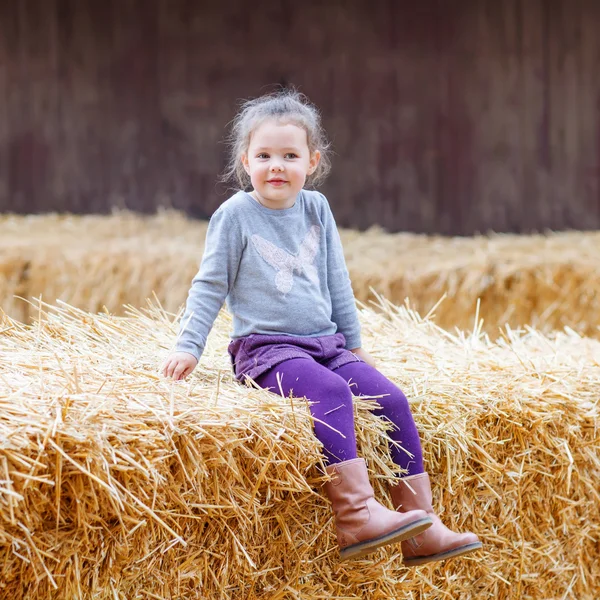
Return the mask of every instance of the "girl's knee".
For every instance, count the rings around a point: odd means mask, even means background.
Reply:
[[[379,405],[384,409],[403,410],[403,411],[410,410],[409,403],[407,398],[400,388],[394,386],[387,389],[385,395],[376,399]]]
[[[352,420],[353,410],[353,406],[352,395],[347,384],[343,379],[338,378],[327,377],[318,382],[315,382],[310,394],[305,394],[311,405],[311,411],[314,415],[328,422],[332,420],[336,422],[340,420]]]
[[[325,395],[329,398],[333,398],[346,399],[350,401],[352,400],[352,392],[347,382],[342,378],[338,376],[329,377],[325,380],[320,382],[319,387],[319,391],[320,395]]]

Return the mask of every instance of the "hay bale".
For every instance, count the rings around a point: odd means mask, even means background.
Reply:
[[[570,327],[585,335],[597,336],[600,317],[600,270],[597,259],[600,249],[600,233],[561,233],[532,236],[496,235],[467,238],[446,238],[407,234],[390,235],[374,229],[367,232],[341,231],[348,265],[357,298],[366,303],[376,297],[371,289],[399,305],[408,297],[414,309],[425,315],[445,294],[446,300],[436,308],[436,323],[447,329],[471,329],[478,299],[485,330],[495,336],[506,323],[513,328],[530,325],[545,331]],[[202,255],[206,223],[189,220],[179,213],[163,212],[151,217],[122,212],[111,216],[0,216],[0,305],[14,318],[26,321],[33,317],[25,304],[14,299],[15,295],[31,298],[41,296],[53,304],[57,298],[88,311],[97,312],[105,308],[117,314],[125,303],[140,307],[154,293],[167,311],[176,312],[183,301]]]
[[[535,331],[510,334],[493,344],[482,335],[453,336],[404,309],[382,304],[379,312],[361,311],[366,345],[380,362],[381,369],[407,391],[422,435],[425,457],[434,479],[434,502],[446,523],[459,529],[471,528],[483,539],[485,551],[472,557],[410,570],[402,567],[397,547],[380,551],[367,560],[338,564],[329,506],[319,492],[318,449],[305,403],[234,384],[225,353],[231,318],[221,314],[200,365],[187,382],[172,383],[158,376],[159,364],[175,340],[172,318],[157,307],[123,317],[89,314],[69,306],[49,308],[43,320],[27,327],[4,317],[0,321],[0,597],[62,599],[202,598],[230,600],[444,598],[594,599],[600,596],[599,447],[600,342],[568,334],[546,337]],[[378,496],[385,499],[383,486],[392,473],[381,422],[369,412],[370,401],[357,402],[357,427],[361,453],[367,459]]]
[[[600,317],[600,269],[597,258],[600,251],[600,232],[566,232],[524,236],[507,234],[458,238],[404,234],[389,235],[374,230],[361,234],[349,232],[345,241],[346,256],[358,299],[364,302],[374,299],[378,293],[397,304],[409,299],[412,307],[424,315],[435,307],[436,323],[443,328],[469,330],[473,329],[475,308],[484,322],[484,330],[495,337],[508,324],[512,329],[528,325],[547,332],[569,327],[585,335],[598,337]]]
[[[53,303],[59,299],[90,312],[99,312],[105,310],[121,314],[123,305],[143,306],[146,299],[156,293],[162,305],[175,312],[184,300],[201,258],[207,223],[187,220],[181,213],[163,213],[150,217],[127,212],[121,212],[111,216],[83,216],[61,215],[0,216],[0,273],[6,269],[23,277],[14,276],[4,281],[0,275],[0,305],[11,317],[27,322],[36,317],[28,304],[15,298],[16,295],[27,299],[43,297]],[[20,263],[27,263],[26,271],[20,268]],[[15,256],[19,257],[19,264],[15,264]]]

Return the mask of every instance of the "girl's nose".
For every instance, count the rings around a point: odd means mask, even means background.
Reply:
[[[278,161],[273,161],[270,166],[270,170],[273,171],[281,171],[284,169],[283,168],[282,164]]]

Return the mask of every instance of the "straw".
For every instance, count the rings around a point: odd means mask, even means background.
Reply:
[[[365,342],[382,371],[407,392],[421,434],[427,468],[432,477],[435,507],[448,527],[477,532],[485,549],[472,557],[414,569],[402,567],[399,545],[354,562],[338,563],[331,509],[322,492],[321,459],[305,400],[284,398],[233,382],[226,351],[232,320],[224,311],[217,321],[200,364],[186,382],[165,381],[158,373],[178,331],[174,315],[153,304],[142,310],[129,307],[124,317],[90,313],[66,304],[30,306],[42,319],[26,327],[2,314],[0,322],[0,598],[74,598],[78,599],[189,598],[236,600],[343,598],[456,598],[590,599],[600,597],[599,448],[600,342],[567,332],[546,336],[532,328],[520,333],[506,329],[496,343],[483,334],[449,333],[411,311],[382,300],[377,308],[360,310]],[[385,422],[372,415],[373,400],[356,401],[356,425],[360,455],[366,458],[377,497],[387,504],[387,484],[394,472],[386,443]]]

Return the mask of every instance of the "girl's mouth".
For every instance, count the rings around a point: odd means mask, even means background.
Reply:
[[[286,180],[278,179],[273,179],[271,180],[267,180],[267,183],[277,187],[277,186],[281,186],[288,182],[284,181]]]

